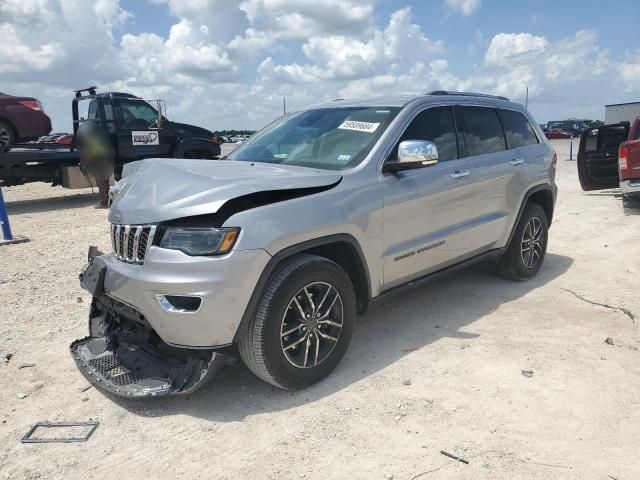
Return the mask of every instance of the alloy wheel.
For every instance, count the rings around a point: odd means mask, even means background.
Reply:
[[[287,360],[294,366],[300,368],[309,368],[317,366],[327,359],[337,344],[343,327],[344,313],[342,298],[336,289],[331,285],[325,282],[313,282],[300,289],[289,302],[282,319],[280,334],[281,348]]]
[[[532,217],[528,222],[524,230],[521,245],[521,257],[525,267],[531,269],[535,267],[542,257],[544,249],[543,224],[541,219],[538,217]]]

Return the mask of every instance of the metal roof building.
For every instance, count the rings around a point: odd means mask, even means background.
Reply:
[[[605,124],[614,124],[619,123],[622,121],[627,121],[631,123],[635,120],[636,117],[640,116],[640,102],[629,102],[631,103],[626,103],[605,105]]]

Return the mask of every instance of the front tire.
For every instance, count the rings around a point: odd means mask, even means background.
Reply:
[[[545,210],[537,203],[528,203],[525,207],[522,215],[506,252],[499,261],[497,267],[499,274],[506,278],[518,281],[528,280],[537,274],[541,267],[546,253],[548,237],[548,222]]]
[[[356,302],[354,288],[348,276],[340,266],[325,258],[313,255],[303,254],[292,258],[276,271],[267,283],[256,313],[243,333],[238,344],[242,359],[250,370],[261,379],[277,387],[291,390],[303,388],[319,381],[331,373],[342,359],[349,345],[355,325],[356,313]]]

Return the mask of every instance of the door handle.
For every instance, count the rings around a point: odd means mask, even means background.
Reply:
[[[469,170],[464,170],[462,171],[457,171],[451,174],[450,177],[453,179],[457,179],[465,177],[471,174]]]
[[[514,166],[519,165],[524,163],[524,159],[520,158],[518,158],[511,160],[509,163]]]

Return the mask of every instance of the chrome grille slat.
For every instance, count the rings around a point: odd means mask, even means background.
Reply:
[[[112,224],[110,229],[111,241],[116,257],[120,260],[128,263],[143,264],[147,253],[152,244],[156,231],[156,225],[120,225]]]
[[[127,225],[124,227],[123,244],[123,256],[125,261],[128,262],[130,261],[129,250],[129,238],[131,229],[131,225]]]
[[[121,255],[121,249],[120,238],[121,226],[117,224],[116,229],[115,242],[116,246],[115,251],[118,258],[120,259]]]
[[[133,247],[134,257],[134,263],[138,263],[139,261],[139,241],[141,232],[143,228],[144,227],[138,226],[135,231]]]

